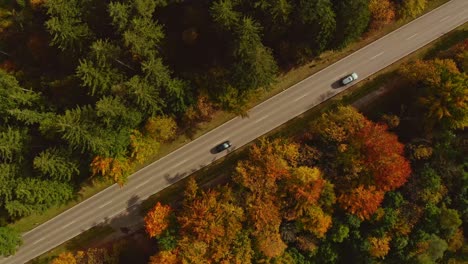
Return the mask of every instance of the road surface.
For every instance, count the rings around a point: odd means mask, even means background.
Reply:
[[[90,228],[120,214],[138,214],[135,205],[151,195],[163,189],[184,177],[224,156],[226,152],[211,155],[210,151],[215,145],[229,139],[233,144],[232,151],[244,145],[349,87],[335,87],[338,80],[352,72],[357,72],[360,80],[364,79],[464,23],[468,20],[468,0],[453,0],[359,50],[251,109],[248,118],[235,118],[135,173],[131,176],[127,185],[121,189],[115,184],[23,235],[24,243],[15,255],[8,258],[0,259],[0,264],[11,263],[24,263],[50,250]]]

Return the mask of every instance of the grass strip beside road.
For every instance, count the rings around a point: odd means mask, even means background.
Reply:
[[[32,260],[27,263],[36,264],[47,264],[49,263],[60,254],[67,251],[74,252],[81,250],[85,250],[92,245],[101,242],[102,238],[107,236],[115,232],[115,230],[109,226],[105,225],[106,226],[97,226],[90,229],[84,232],[78,236],[68,241],[48,252]]]

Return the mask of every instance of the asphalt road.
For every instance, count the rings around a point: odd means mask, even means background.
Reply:
[[[374,42],[306,79],[250,110],[248,119],[237,117],[146,167],[131,176],[127,185],[121,189],[115,184],[47,222],[24,234],[24,245],[20,247],[16,255],[6,258],[0,259],[0,264],[9,263],[24,263],[48,251],[88,229],[121,214],[129,213],[136,214],[135,205],[151,195],[163,189],[182,178],[224,156],[228,153],[211,154],[210,150],[217,144],[229,139],[233,145],[231,151],[244,145],[342,91],[348,87],[335,88],[336,82],[351,72],[357,72],[361,80],[380,70],[462,24],[468,21],[468,0],[453,0],[448,3]]]

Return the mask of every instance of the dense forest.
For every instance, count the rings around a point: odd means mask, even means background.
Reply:
[[[415,17],[424,10],[426,0],[297,0],[262,1],[224,0],[213,1],[153,0],[112,1],[92,0],[14,0],[0,3],[0,161],[0,254],[6,255],[14,253],[13,245],[21,243],[16,232],[4,226],[23,217],[43,211],[74,198],[84,182],[93,177],[105,177],[123,185],[136,166],[154,156],[162,142],[166,142],[200,122],[209,120],[212,112],[219,110],[243,113],[248,101],[257,91],[268,89],[274,82],[277,74],[318,56],[324,50],[339,49],[398,18]]]
[[[156,253],[149,259],[149,263],[298,263],[466,263],[468,259],[468,247],[465,242],[468,229],[468,136],[465,130],[468,125],[468,39],[439,54],[437,58],[410,62],[399,68],[398,77],[407,99],[399,101],[405,110],[396,115],[390,114],[392,106],[371,120],[350,106],[339,106],[324,113],[310,124],[304,132],[292,137],[262,138],[249,148],[247,157],[239,161],[232,172],[232,180],[229,184],[201,190],[193,178],[189,178],[181,202],[170,205],[157,202],[145,217],[146,232],[153,240]],[[102,248],[75,253],[63,253],[54,260],[53,264],[72,263],[87,263],[90,259],[119,264],[119,249],[110,250]]]

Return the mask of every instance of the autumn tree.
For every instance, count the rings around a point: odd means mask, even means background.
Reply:
[[[424,112],[426,125],[430,129],[437,125],[445,129],[459,129],[467,126],[468,118],[467,96],[468,92],[465,88],[468,84],[468,76],[464,73],[460,73],[455,62],[449,59],[435,59],[426,61],[418,60],[402,67],[400,74],[420,88],[420,95],[419,102],[422,107]]]
[[[241,207],[237,205],[232,190],[228,187],[223,187],[217,190],[210,190],[201,194],[191,200],[186,200],[187,204],[182,212],[177,216],[177,220],[180,226],[180,234],[181,238],[178,242],[179,255],[183,261],[190,261],[196,263],[207,263],[214,262],[218,263],[227,262],[231,262],[236,259],[241,259],[241,263],[249,263],[253,254],[244,254],[248,248],[238,250],[242,247],[251,247],[245,241],[239,244],[242,231],[243,223],[245,219],[244,211]],[[226,252],[231,252],[231,254],[226,254]]]
[[[84,251],[78,251],[74,253],[70,252],[64,252],[60,254],[52,260],[51,264],[85,264],[94,263],[98,264],[102,263],[111,264],[118,264],[118,252],[114,251],[110,252],[107,248],[89,248]]]
[[[369,4],[369,8],[371,15],[371,21],[370,28],[373,30],[377,30],[381,28],[381,27],[390,23],[394,20],[395,16],[395,8],[393,2],[389,0],[370,0]]]
[[[160,144],[161,143],[146,135],[137,130],[133,130],[130,136],[130,149],[131,149],[130,153],[131,161],[137,164],[141,164],[148,160],[148,159],[152,157],[159,152]]]
[[[289,200],[285,203],[286,207],[281,209],[285,214],[284,218],[288,220],[296,220],[302,225],[303,229],[313,234],[318,238],[322,238],[331,226],[332,221],[330,215],[326,214],[320,206],[319,200],[324,192],[325,186],[328,183],[322,177],[320,170],[317,168],[301,167],[293,168],[291,177],[286,182],[285,190],[289,195]]]
[[[100,175],[110,179],[122,186],[125,184],[131,172],[132,166],[128,159],[122,158],[123,157],[118,158],[114,158],[98,156],[95,156],[92,161],[90,165],[93,176]]]
[[[165,230],[169,227],[169,217],[172,210],[169,205],[163,205],[158,202],[146,215],[144,220],[145,224],[146,231],[150,237],[157,237]]]
[[[150,137],[160,142],[165,142],[170,140],[174,138],[176,134],[177,125],[174,119],[170,117],[160,116],[162,117],[152,117],[147,120],[145,126],[145,131],[148,135]]]
[[[374,123],[368,120],[351,107],[339,107],[334,111],[326,113],[312,125],[313,134],[318,135],[317,141],[327,149],[328,155],[334,156],[334,162],[328,166],[337,174],[332,177],[332,182],[338,186],[339,194],[338,200],[341,206],[349,212],[357,214],[361,219],[368,219],[378,208],[383,198],[384,193],[402,186],[407,180],[411,172],[410,163],[404,158],[404,145],[399,142],[397,136],[389,132],[386,125]]]
[[[157,254],[150,257],[149,264],[158,264],[162,263],[169,264],[177,264],[181,263],[180,259],[178,258],[177,251],[166,251],[162,250],[164,251],[159,251]]]
[[[417,244],[418,249],[418,253],[414,259],[420,263],[431,263],[435,262],[443,257],[445,251],[447,250],[448,246],[446,242],[435,234],[432,234],[426,238],[428,239],[421,241]]]
[[[357,135],[363,142],[363,150],[365,158],[365,165],[370,170],[374,177],[375,185],[379,189],[385,191],[393,190],[403,185],[407,180],[411,172],[410,163],[404,158],[404,145],[399,142],[397,136],[388,132],[386,125],[377,124],[373,124],[370,122],[366,122],[366,124]]]
[[[77,261],[77,260],[73,253],[69,252],[64,252],[60,254],[55,258],[54,258],[51,264],[78,264],[80,260]]]
[[[370,250],[369,252],[371,256],[378,258],[383,258],[389,253],[390,249],[389,242],[390,244],[391,237],[387,236],[383,236],[385,237],[369,237],[368,240],[370,244]]]
[[[462,221],[457,210],[452,209],[444,207],[443,205],[440,215],[440,226],[446,237],[449,237],[453,235],[458,229],[462,223]]]
[[[360,186],[347,192],[347,193],[342,194],[338,197],[338,201],[343,208],[349,212],[357,215],[361,219],[369,219],[373,213],[377,210],[383,200],[384,196],[384,192],[376,189],[374,186],[366,187],[360,185]]]
[[[424,10],[426,8],[427,0],[404,0],[401,6],[399,11],[400,15],[401,16],[405,18],[414,18],[421,14]]]
[[[426,110],[426,119],[430,126],[431,125],[439,123],[443,127],[451,129],[462,129],[468,126],[468,88],[468,76],[465,74],[452,74],[447,72],[441,74],[441,80],[440,84],[436,86],[432,86],[427,89],[426,94],[421,97],[419,101]]]

